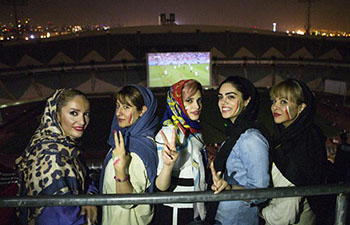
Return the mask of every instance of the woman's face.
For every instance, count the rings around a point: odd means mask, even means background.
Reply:
[[[281,124],[285,127],[287,127],[294,122],[305,107],[306,106],[303,102],[301,105],[297,105],[296,103],[285,98],[279,97],[274,97],[276,98],[272,99],[271,111],[274,118],[274,122],[277,124]]]
[[[202,95],[200,91],[201,90],[197,90],[194,95],[191,96],[186,99],[183,99],[183,103],[188,116],[192,120],[198,120],[200,116],[202,108]]]
[[[83,134],[87,127],[89,123],[89,118],[90,106],[88,101],[85,97],[81,96],[76,96],[70,100],[63,108],[62,106],[61,112],[57,112],[57,117],[65,134],[74,138],[80,138]]]
[[[124,128],[128,127],[132,125],[144,114],[145,110],[144,111],[145,105],[141,111],[136,110],[138,109],[135,107],[137,106],[130,104],[127,98],[126,99],[128,103],[123,103],[119,101],[121,100],[117,100],[116,111],[116,115],[118,119],[118,123],[119,127]]]
[[[235,88],[231,83],[225,83],[220,87],[218,95],[218,103],[219,109],[223,118],[226,119],[230,119],[233,124],[234,122],[239,115],[243,112],[245,108],[248,104],[250,100],[250,98],[246,99],[248,100],[243,100],[242,93]]]

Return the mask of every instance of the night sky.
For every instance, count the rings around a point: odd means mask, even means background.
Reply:
[[[222,25],[244,27],[254,27],[271,30],[273,21],[277,23],[277,30],[281,31],[304,28],[306,20],[306,13],[307,3],[302,3],[298,0],[200,0],[157,1],[153,0],[126,0],[122,1],[114,0],[26,0],[28,5],[18,7],[18,16],[21,18],[31,18],[34,24],[47,24],[48,21],[59,26],[68,25],[106,24],[112,27],[123,26],[156,25],[158,22],[158,17],[160,13],[166,13],[168,18],[170,13],[175,13],[177,23],[190,25],[194,24],[207,25]],[[315,28],[320,29],[345,31],[350,32],[350,0],[317,0],[313,2],[311,10],[311,29]],[[5,23],[14,21],[13,12],[13,7],[2,3],[9,0],[0,0],[0,22]]]

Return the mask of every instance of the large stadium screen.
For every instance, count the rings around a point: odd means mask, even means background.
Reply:
[[[200,82],[204,86],[211,86],[211,61],[210,52],[170,52],[166,53],[147,53],[147,68],[148,78],[147,76],[148,87],[163,87],[170,86],[180,80],[185,79],[194,79]]]

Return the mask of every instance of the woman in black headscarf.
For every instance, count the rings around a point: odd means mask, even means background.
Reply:
[[[276,126],[276,131],[274,139],[274,149],[272,152],[272,179],[274,187],[301,186],[325,184],[325,167],[327,163],[325,143],[326,139],[321,130],[313,122],[316,110],[316,106],[313,94],[307,86],[302,82],[293,79],[289,79],[278,84],[272,88],[270,95],[272,102],[271,110],[273,115]],[[262,214],[267,224],[276,224],[280,225],[287,224],[304,224],[310,225],[315,224],[316,218],[315,214],[319,212],[318,197],[300,197],[282,198],[272,199],[269,205],[262,210]]]
[[[269,186],[269,160],[268,156],[269,152],[269,135],[261,124],[257,122],[258,111],[259,107],[259,98],[257,90],[251,82],[244,78],[236,76],[228,78],[219,85],[218,104],[222,116],[227,122],[227,128],[226,132],[227,138],[223,145],[219,150],[217,154],[214,162],[211,166],[213,181],[212,189],[217,193],[226,190],[263,188]],[[254,225],[259,223],[258,215],[257,200],[252,200],[248,202],[244,201],[223,201],[219,203],[215,219],[215,224],[228,225],[234,224],[245,225]]]

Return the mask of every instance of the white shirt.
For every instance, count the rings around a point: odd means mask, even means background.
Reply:
[[[103,206],[102,221],[102,225],[123,224],[141,225],[145,225],[150,223],[153,217],[153,207],[150,205],[107,205]],[[130,182],[133,188],[133,193],[144,193],[149,186],[150,186],[150,182],[147,175],[147,171],[140,157],[135,153],[131,151],[131,161],[128,169],[130,177]],[[103,189],[103,194],[116,194],[116,182],[114,178],[115,175],[113,163],[113,157],[108,163],[105,170],[104,182]]]
[[[189,179],[194,179],[194,186],[187,186],[177,185],[173,191],[178,192],[204,191],[207,189],[207,185],[205,182],[205,170],[202,157],[201,151],[203,147],[202,138],[202,133],[190,134],[187,139],[182,131],[178,130],[176,142],[176,148],[179,154],[172,171],[172,176],[175,177]],[[159,143],[165,143],[160,133],[158,133],[155,138],[157,145],[157,149],[159,160],[157,171],[157,175],[159,175],[162,169],[164,164],[162,156],[162,152],[164,145]],[[191,203],[175,203],[171,204],[163,204],[171,207],[184,208],[193,208],[195,204]],[[169,142],[171,139],[174,126],[170,125],[171,126],[163,126],[162,129]],[[204,205],[196,203],[196,206],[202,219],[205,219],[205,214]]]
[[[306,225],[311,225],[315,224],[316,216],[312,211],[310,207],[306,198],[301,196],[296,197],[278,198],[273,198],[268,206],[263,209],[262,212],[263,217],[266,221],[266,225],[287,225],[291,224]],[[276,187],[294,187],[295,185],[285,178],[274,163],[273,163],[271,172],[272,176],[273,186]]]

